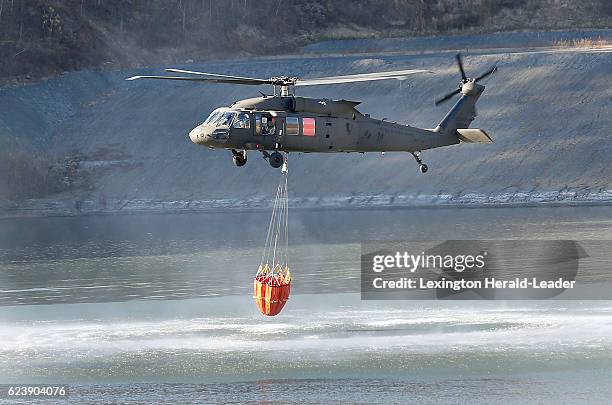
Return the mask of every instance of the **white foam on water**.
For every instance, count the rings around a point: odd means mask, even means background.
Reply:
[[[259,352],[276,351],[323,351],[336,352],[362,350],[397,350],[419,352],[445,352],[451,350],[473,351],[520,350],[565,350],[569,347],[584,348],[612,348],[612,308],[605,305],[589,304],[586,308],[564,304],[557,308],[531,308],[523,306],[512,308],[505,307],[480,309],[477,302],[469,308],[454,305],[450,307],[402,304],[407,309],[399,308],[397,303],[378,303],[375,309],[368,309],[367,304],[357,301],[339,311],[335,308],[328,310],[318,307],[310,311],[304,306],[309,300],[293,300],[298,302],[279,317],[270,319],[251,313],[240,312],[233,316],[202,316],[167,319],[151,318],[151,314],[135,316],[119,316],[109,319],[93,319],[87,315],[78,319],[32,320],[22,319],[2,323],[0,330],[0,355],[12,357],[15,353],[33,352],[67,356],[82,352],[110,355],[118,353],[168,350],[228,352],[241,351]],[[327,297],[319,294],[318,299],[323,300]],[[62,305],[55,305],[59,312]]]

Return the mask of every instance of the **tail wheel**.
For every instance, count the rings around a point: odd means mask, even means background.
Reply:
[[[282,154],[276,151],[272,153],[271,153],[268,158],[269,164],[274,168],[279,168],[283,165],[284,161]]]
[[[428,170],[428,166],[425,164],[420,164],[419,169],[421,173],[426,173]]]

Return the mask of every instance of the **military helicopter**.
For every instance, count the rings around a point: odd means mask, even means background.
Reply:
[[[457,53],[456,60],[461,76],[461,80],[457,89],[434,101],[437,106],[458,94],[462,96],[434,129],[423,129],[374,118],[362,113],[355,108],[361,102],[295,96],[295,87],[396,79],[402,80],[413,74],[432,73],[426,70],[405,70],[305,79],[283,76],[264,79],[216,74],[178,69],[164,69],[168,72],[179,73],[184,76],[133,76],[125,80],[148,79],[175,80],[246,85],[273,85],[274,94],[253,98],[237,101],[230,106],[215,109],[205,121],[189,132],[189,137],[193,143],[213,148],[225,148],[232,152],[234,165],[241,167],[247,163],[247,150],[260,151],[273,168],[280,168],[284,162],[283,152],[383,152],[400,151],[409,152],[415,159],[422,173],[428,172],[428,166],[420,159],[421,151],[465,142],[474,143],[492,143],[490,136],[483,129],[470,129],[469,125],[476,116],[475,104],[486,87],[477,82],[497,71],[496,65],[475,78],[468,78],[464,70],[461,55]]]

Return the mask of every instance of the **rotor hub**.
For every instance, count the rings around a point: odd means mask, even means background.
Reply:
[[[460,84],[461,92],[464,96],[465,95],[475,94],[480,86],[480,85],[476,84],[474,80],[473,79],[465,82],[462,81],[461,86]]]
[[[482,92],[485,87],[477,82],[487,77],[492,74],[497,70],[497,66],[495,65],[479,76],[470,79],[466,74],[463,65],[462,59],[460,54],[456,54],[456,62],[461,76],[461,80],[458,88],[447,94],[439,98],[435,99],[434,104],[438,105],[450,99],[454,96],[459,94],[466,95],[474,95]]]

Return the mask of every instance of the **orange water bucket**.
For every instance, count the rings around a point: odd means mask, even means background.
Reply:
[[[289,272],[287,271],[283,273],[261,272],[255,277],[253,286],[254,286],[253,296],[260,312],[266,316],[274,316],[280,313],[289,298],[291,286],[291,278]]]

